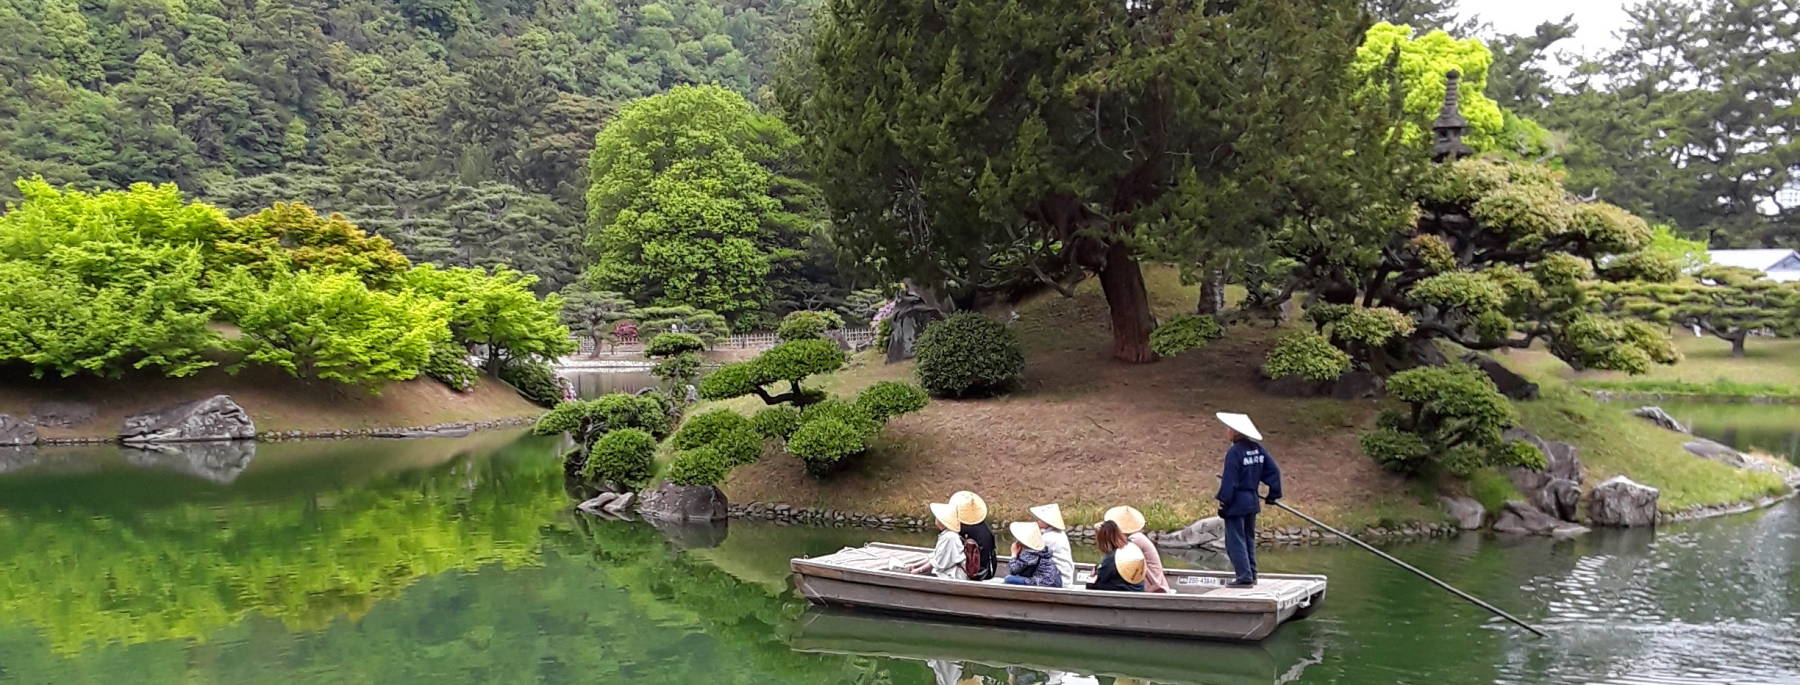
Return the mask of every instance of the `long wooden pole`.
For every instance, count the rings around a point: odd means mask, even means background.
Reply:
[[[1489,611],[1521,627],[1540,637],[1547,637],[1546,633],[1502,610],[1447,583],[1356,538],[1277,501],[1272,504],[1314,525],[1340,537],[1416,575],[1463,599]]]

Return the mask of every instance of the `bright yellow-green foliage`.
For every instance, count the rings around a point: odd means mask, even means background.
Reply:
[[[225,269],[234,266],[247,266],[262,275],[273,269],[345,271],[354,273],[371,285],[391,284],[412,265],[387,238],[369,235],[341,215],[320,216],[309,206],[298,203],[277,203],[271,208],[231,221],[212,244],[214,268]]]
[[[490,368],[496,368],[508,359],[553,359],[576,349],[566,326],[560,323],[561,297],[553,293],[539,299],[530,289],[538,278],[504,267],[488,269],[455,267],[446,269],[427,264],[413,268],[403,279],[406,287],[444,302],[449,306],[448,318],[451,337],[460,342],[490,346],[495,351],[490,356]]]
[[[415,378],[427,362],[434,347],[451,339],[446,323],[448,304],[410,291],[391,293],[369,289],[354,272],[276,272],[264,281],[241,270],[226,278],[219,288],[224,310],[243,333],[231,346],[244,355],[241,364],[256,363],[278,367],[297,377],[326,379],[378,389],[382,382]]]
[[[1501,108],[1484,94],[1488,70],[1493,61],[1492,53],[1479,39],[1458,40],[1438,29],[1415,39],[1413,28],[1380,22],[1369,29],[1352,65],[1353,74],[1360,79],[1373,82],[1395,49],[1399,50],[1397,69],[1405,90],[1403,109],[1407,117],[1407,135],[1421,138],[1429,136],[1429,124],[1438,114],[1445,98],[1445,73],[1453,69],[1461,73],[1460,97],[1461,111],[1471,128],[1464,140],[1478,151],[1495,150],[1504,124]]]

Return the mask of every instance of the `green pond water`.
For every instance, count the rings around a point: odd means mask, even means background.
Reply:
[[[1545,627],[1551,637],[1535,640],[1357,550],[1339,546],[1265,551],[1265,570],[1328,573],[1331,593],[1318,614],[1257,645],[1182,642],[963,626],[812,609],[788,590],[786,560],[877,539],[925,543],[917,534],[755,524],[669,528],[574,514],[560,476],[557,440],[486,432],[462,439],[274,443],[250,451],[150,453],[112,447],[0,452],[0,683],[1094,683],[1303,683],[1800,682],[1800,508],[1791,503],[1761,512],[1646,531],[1601,531],[1570,541],[1493,539],[1470,535],[1448,542],[1391,545],[1389,551]],[[1194,553],[1169,564],[1223,567],[1223,558]]]

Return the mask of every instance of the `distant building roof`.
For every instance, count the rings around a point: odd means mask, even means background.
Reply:
[[[1793,280],[1800,279],[1800,250],[1788,249],[1725,249],[1723,250],[1709,250],[1707,254],[1713,264],[1723,266],[1745,268],[1765,272],[1796,272],[1789,278],[1777,278],[1777,280]]]

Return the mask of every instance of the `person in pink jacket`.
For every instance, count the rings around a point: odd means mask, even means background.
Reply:
[[[1127,535],[1128,541],[1142,552],[1146,569],[1144,583],[1146,592],[1168,593],[1172,591],[1166,577],[1156,545],[1143,533],[1146,521],[1144,515],[1132,506],[1116,506],[1106,512],[1104,519],[1115,523]]]

